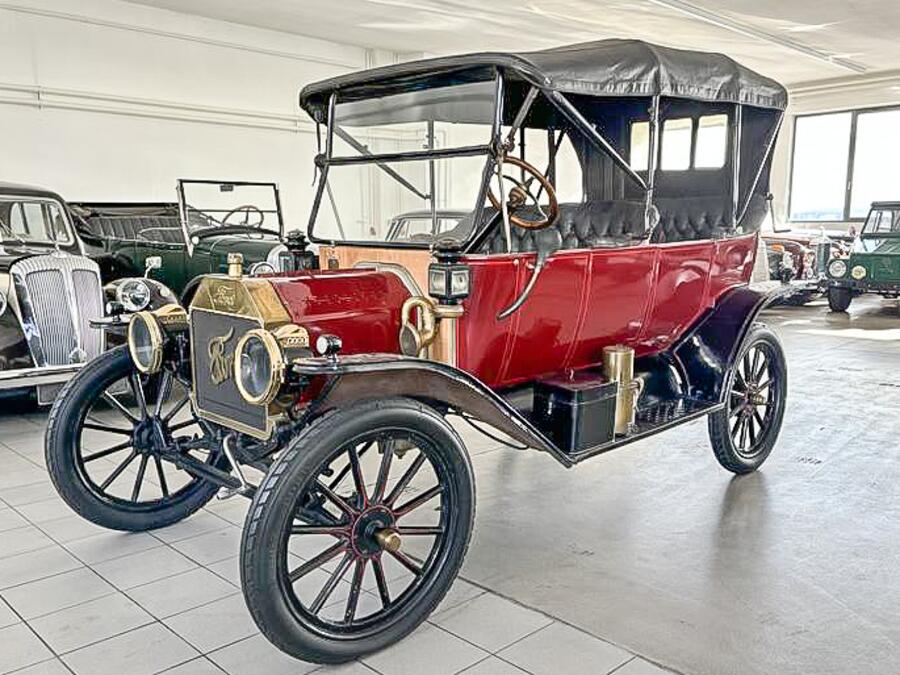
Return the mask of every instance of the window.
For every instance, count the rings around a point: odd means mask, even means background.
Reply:
[[[793,221],[840,221],[864,219],[868,213],[872,202],[898,199],[895,174],[896,159],[900,150],[900,109],[880,109],[800,116],[795,119],[789,218]]]
[[[865,218],[873,202],[897,199],[898,195],[897,172],[897,165],[900,160],[900,109],[874,112],[860,113],[857,117],[857,122],[850,205],[850,218]]]
[[[650,141],[650,127],[649,122],[636,122],[631,124],[630,153],[630,167],[636,171],[647,171],[649,167]]]
[[[869,234],[875,234],[900,233],[900,212],[896,212],[892,210],[876,210],[871,212],[862,231]]]
[[[691,165],[691,149],[693,129],[693,120],[689,118],[665,120],[663,124],[661,167],[662,171],[687,170]]]
[[[715,169],[722,168],[725,164],[728,141],[728,115],[716,115],[699,117],[696,138],[694,168],[705,169]]]
[[[53,202],[37,201],[22,201],[9,203],[8,224],[12,238],[35,242],[50,243],[56,241],[62,244],[72,243],[66,221],[58,204]],[[0,240],[4,234],[0,229]]]
[[[695,122],[694,118],[681,118],[665,120],[662,126],[660,169],[664,171],[683,171],[691,169],[720,169],[726,165],[728,142],[728,114],[700,116]],[[642,121],[632,123],[630,131],[630,166],[636,171],[648,171],[650,148],[650,126],[648,122]]]

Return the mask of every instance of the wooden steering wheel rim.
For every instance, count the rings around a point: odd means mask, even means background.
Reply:
[[[549,180],[534,166],[522,159],[512,156],[508,156],[503,159],[503,165],[509,164],[520,168],[537,179],[548,196],[548,215],[544,220],[536,221],[525,220],[509,212],[509,219],[512,224],[527,230],[540,230],[551,226],[557,219],[559,212],[558,200],[554,189]],[[489,186],[488,193],[488,198],[492,206],[499,211],[503,208],[494,193],[493,188]]]

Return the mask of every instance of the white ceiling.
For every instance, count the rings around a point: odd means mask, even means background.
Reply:
[[[440,54],[484,50],[524,50],[610,37],[633,37],[684,48],[726,52],[746,65],[789,84],[900,68],[900,2],[893,0],[325,0],[315,2],[303,0],[133,0],[143,4],[227,21],[395,51]]]

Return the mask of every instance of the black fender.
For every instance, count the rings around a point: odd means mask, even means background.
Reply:
[[[139,276],[133,277],[124,277],[111,282],[104,286],[104,292],[107,301],[111,301],[116,299],[117,290],[123,283],[132,279],[139,279],[145,283],[150,290],[150,302],[146,309],[151,311],[170,304],[180,304],[176,295],[166,285],[159,281]]]
[[[335,358],[315,357],[296,360],[291,366],[294,373],[303,377],[325,376],[326,384],[312,405],[310,414],[316,415],[331,409],[374,398],[409,397],[441,409],[465,413],[503,432],[523,445],[547,452],[566,467],[574,465],[572,459],[565,455],[522,414],[479,380],[466,372],[442,363],[394,354],[366,354]]]
[[[668,356],[677,366],[684,380],[684,394],[691,398],[717,403],[724,402],[726,378],[735,364],[735,360],[746,337],[762,310],[782,299],[790,289],[783,287],[765,291],[742,285],[726,292],[711,309],[704,313],[687,332],[668,352]]]

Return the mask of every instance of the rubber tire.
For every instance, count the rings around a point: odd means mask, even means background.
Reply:
[[[834,287],[830,287],[827,294],[829,307],[832,312],[841,313],[846,312],[850,305],[852,300],[852,294],[850,289]]]
[[[771,453],[779,435],[783,420],[787,390],[787,371],[785,355],[780,342],[775,334],[762,324],[756,324],[751,329],[744,341],[734,363],[738,364],[752,346],[760,342],[765,342],[772,347],[776,356],[776,367],[780,370],[776,384],[779,389],[779,401],[773,424],[767,429],[764,447],[752,458],[747,458],[740,455],[735,448],[730,431],[727,408],[711,414],[708,419],[708,430],[714,455],[722,467],[735,474],[747,474],[759,469]],[[726,384],[725,397],[730,396],[736,368],[731,368]]]
[[[423,623],[446,594],[457,575],[469,545],[475,513],[474,481],[468,454],[456,431],[433,408],[409,399],[388,399],[381,401],[370,401],[331,411],[316,420],[296,437],[270,468],[250,507],[241,542],[241,580],[246,603],[259,629],[280,650],[298,659],[321,664],[343,663],[384,648],[399,641]],[[278,591],[278,538],[306,480],[319,469],[325,458],[352,437],[383,424],[405,428],[413,428],[435,440],[438,451],[447,454],[463,484],[459,497],[458,512],[462,514],[460,535],[452,542],[446,563],[425,593],[405,609],[386,630],[364,638],[336,640],[307,631],[296,619],[286,599]]]
[[[218,487],[207,481],[200,480],[165,508],[125,510],[98,497],[86,483],[75,461],[76,446],[80,429],[74,423],[83,417],[85,405],[93,393],[133,371],[134,367],[127,346],[120,346],[102,354],[89,363],[65,385],[57,397],[50,413],[45,439],[45,453],[47,468],[55,488],[64,501],[77,513],[87,520],[106,528],[125,531],[144,531],[164,527],[183,520],[201,508],[216,494]]]

